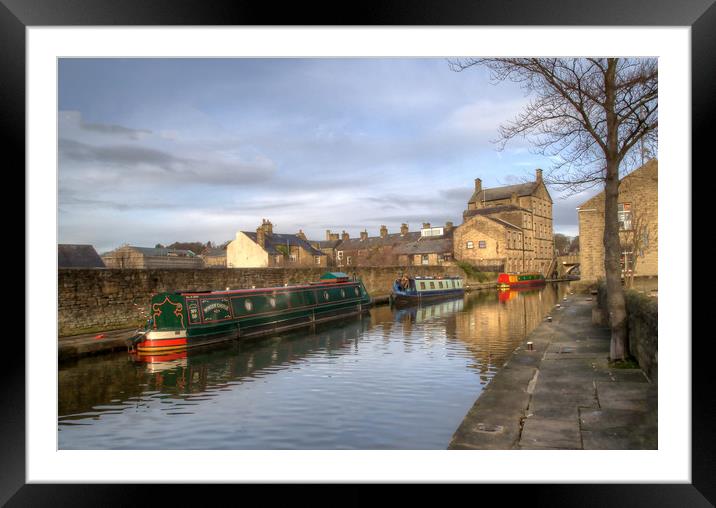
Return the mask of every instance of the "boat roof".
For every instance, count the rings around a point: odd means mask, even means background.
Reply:
[[[253,293],[266,292],[271,292],[283,290],[302,289],[314,289],[319,286],[333,287],[343,285],[356,284],[356,282],[351,280],[345,280],[347,281],[332,282],[317,282],[293,285],[278,286],[258,288],[249,288],[222,290],[195,290],[175,291],[172,293],[184,296],[190,296],[228,294]]]

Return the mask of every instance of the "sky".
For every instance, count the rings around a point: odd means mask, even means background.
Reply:
[[[393,233],[405,222],[413,232],[425,223],[459,225],[476,177],[487,188],[534,180],[535,168],[550,169],[551,161],[532,152],[526,140],[514,139],[500,152],[496,143],[499,125],[515,117],[529,100],[514,82],[491,83],[487,69],[474,68],[454,73],[443,58],[263,59],[59,59],[58,200],[59,243],[91,244],[102,253],[126,243],[139,246],[199,241],[220,244],[234,238],[236,231],[254,231],[264,218],[272,221],[276,233],[295,233],[302,229],[311,240],[323,240],[327,229],[356,236],[365,228],[374,237],[383,224]],[[596,193],[596,189],[565,198],[559,188],[549,188],[554,204],[554,232],[573,236],[578,234],[576,207]]]

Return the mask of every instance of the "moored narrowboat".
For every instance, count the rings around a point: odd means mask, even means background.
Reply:
[[[428,300],[433,300],[445,298],[451,298],[464,295],[464,282],[462,278],[456,276],[438,277],[412,277],[405,275],[394,281],[392,289],[392,299],[395,304],[413,304]]]
[[[361,280],[355,280],[341,272],[330,272],[323,275],[319,281],[301,285],[219,291],[188,291],[162,292],[152,296],[149,308],[149,319],[144,329],[136,332],[127,342],[129,349],[141,353],[153,353],[184,349],[189,347],[246,337],[260,336],[361,313],[369,309],[371,299]]]
[[[543,285],[546,283],[544,276],[540,273],[526,273],[518,274],[502,273],[498,275],[497,286],[500,289],[504,289]]]

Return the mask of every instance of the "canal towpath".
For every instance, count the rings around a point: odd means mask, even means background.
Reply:
[[[551,316],[538,326],[514,352],[511,357],[495,376],[469,411],[453,436],[448,449],[658,449],[657,416],[657,379],[650,380],[640,368],[614,368],[608,361],[610,338],[609,329],[592,323],[593,298],[588,295],[571,295],[552,310]]]

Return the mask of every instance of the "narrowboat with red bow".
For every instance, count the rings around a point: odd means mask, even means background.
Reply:
[[[525,287],[538,286],[544,285],[546,282],[545,277],[540,273],[522,273],[518,274],[504,273],[500,273],[497,280],[497,287],[500,289],[505,289]]]
[[[229,340],[266,335],[364,312],[369,309],[372,301],[361,280],[351,278],[343,272],[330,272],[323,275],[319,281],[300,285],[218,291],[187,291],[163,292],[153,295],[149,307],[149,319],[144,327],[127,340],[128,349],[141,353],[158,353]]]

